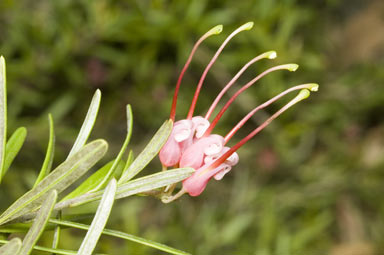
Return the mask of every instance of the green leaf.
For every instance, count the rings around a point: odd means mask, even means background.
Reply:
[[[45,158],[41,169],[38,177],[35,182],[34,187],[35,187],[40,183],[42,179],[48,175],[51,170],[54,155],[55,137],[54,126],[53,119],[51,114],[48,115],[49,125],[49,140],[48,144]]]
[[[80,247],[78,251],[78,255],[91,255],[100,237],[108,219],[114,202],[114,198],[116,193],[117,183],[114,177],[108,184],[102,197],[94,218]]]
[[[136,194],[149,191],[169,185],[175,183],[179,182],[192,175],[195,170],[192,168],[180,168],[157,173],[133,180],[118,186],[117,193],[115,198],[117,199],[122,198]],[[58,210],[68,207],[73,207],[81,205],[89,202],[96,201],[100,199],[103,191],[97,191],[99,192],[85,194],[81,196],[68,200],[61,202],[56,205],[55,209]]]
[[[86,142],[90,134],[95,123],[100,104],[101,97],[101,93],[99,89],[97,89],[93,97],[89,108],[85,119],[79,133],[77,138],[68,156],[69,159],[71,156],[82,148]]]
[[[22,243],[20,239],[18,238],[13,238],[7,243],[1,247],[0,248],[0,254],[5,255],[13,255],[18,254],[19,251],[21,247]]]
[[[158,153],[167,140],[172,130],[173,125],[172,120],[167,120],[160,128],[155,135],[144,149],[136,158],[132,164],[130,165],[128,169],[123,171],[122,177],[120,179],[118,183],[120,184],[128,181],[138,174]]]
[[[29,255],[32,250],[34,246],[43,232],[51,214],[57,198],[57,190],[52,190],[48,195],[46,199],[42,205],[30,229],[27,233],[23,241],[21,250],[18,255]]]
[[[112,236],[126,240],[138,243],[164,251],[173,254],[189,254],[179,250],[160,243],[149,240],[144,238],[129,234],[120,231],[105,229],[101,232],[106,235]],[[70,228],[75,228],[84,230],[88,230],[90,226],[88,225],[71,221],[51,218],[48,223],[58,226],[62,226],[63,230],[65,227]],[[0,228],[0,233],[21,233],[26,232],[26,229],[28,229],[28,224],[15,223],[7,226],[9,228]],[[48,230],[48,224],[46,228]],[[53,229],[53,226],[50,227]],[[0,242],[1,244],[1,239]]]
[[[126,240],[135,242],[160,250],[170,253],[170,254],[185,255],[190,254],[185,252],[168,246],[163,244],[139,237],[119,231],[107,229],[105,229],[101,232],[106,235],[112,236]],[[91,227],[89,225],[74,222],[61,220],[52,219],[48,221],[51,223],[60,225],[79,229],[87,230]]]
[[[150,191],[159,188],[175,183],[179,182],[187,178],[192,175],[196,171],[192,168],[177,168],[179,169],[174,169],[157,173],[140,178],[134,180],[123,184],[118,187],[118,190],[116,195],[116,199],[118,199],[133,195],[139,193]]]
[[[5,60],[3,56],[0,56],[0,182],[1,182],[4,170],[5,160],[5,155],[7,124],[7,108],[6,87],[6,69]]]
[[[124,167],[124,170],[128,169],[129,167],[132,163],[134,159],[133,152],[134,151],[130,150],[128,155],[126,163]]]
[[[53,238],[52,243],[52,248],[57,249],[57,248],[59,244],[61,232],[61,226],[57,225],[56,226],[54,230]],[[61,219],[62,213],[63,212],[59,211],[56,217],[59,219]]]
[[[132,132],[132,128],[133,118],[131,106],[128,104],[126,108],[127,120],[127,132],[126,137],[121,149],[112,166],[109,170],[108,172],[100,182],[91,192],[93,191],[97,191],[105,187],[106,183],[113,177],[116,169],[121,160],[121,159],[125,152],[130,140]]]
[[[115,178],[117,179],[121,178],[122,174],[124,171],[125,170],[129,168],[129,167],[132,163],[134,159],[133,151],[131,150],[129,150],[128,156],[126,161],[125,164],[121,170],[122,171],[116,171]]]
[[[58,249],[48,248],[40,246],[35,245],[33,248],[35,250],[37,250],[51,253],[63,255],[76,255],[76,252],[74,251],[66,250],[62,249]],[[1,240],[0,239],[0,243],[5,244],[9,243],[11,241]]]
[[[100,139],[92,142],[83,147],[80,151],[76,153],[70,158],[60,165],[40,182],[39,184],[21,197],[8,208],[0,217],[0,225],[18,217],[24,214],[32,212],[38,208],[45,199],[47,194],[55,188],[59,193],[65,189],[77,180],[95,164],[104,155],[107,150],[108,146],[105,141]]]
[[[4,176],[15,158],[19,152],[25,140],[27,133],[27,131],[25,127],[20,127],[11,136],[6,144],[5,157],[3,172]]]
[[[61,200],[62,201],[68,200],[79,196],[89,192],[91,190],[95,189],[98,185],[104,178],[107,174],[114,163],[116,161],[112,160],[106,164],[100,169],[98,170],[83,182],[74,190]],[[123,168],[124,165],[122,161],[120,161],[119,166],[118,164],[117,170]]]
[[[56,226],[54,232],[52,243],[52,247],[53,249],[57,249],[59,243],[61,232],[61,228],[60,226]]]

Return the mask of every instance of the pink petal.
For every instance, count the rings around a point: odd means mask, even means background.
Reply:
[[[225,141],[223,137],[219,135],[213,134],[208,137],[204,138],[202,138],[202,140],[205,139],[204,141],[205,141],[204,153],[208,156],[217,154],[221,152],[224,147],[224,145]]]
[[[160,151],[159,156],[161,162],[163,166],[169,167],[174,166],[179,163],[179,162],[181,155],[181,151],[180,146],[175,140],[173,137],[173,133],[171,133],[171,134],[167,141]]]
[[[219,172],[214,175],[214,179],[217,180],[221,180],[225,175],[226,174],[230,171],[232,167],[229,165],[224,163],[222,164],[218,167],[220,170]],[[217,169],[216,170],[217,172]]]
[[[183,189],[191,196],[197,196],[201,194],[204,190],[210,179],[215,175],[221,171],[224,170],[225,164],[221,164],[218,168],[214,169],[209,169],[209,165],[205,165],[200,168],[196,171],[189,177],[183,181]]]
[[[193,117],[192,120],[194,126],[195,134],[196,138],[201,138],[204,134],[205,132],[208,128],[210,124],[208,120],[200,116],[195,116],[197,117]]]
[[[221,156],[225,153],[231,148],[229,147],[224,147],[220,153],[214,155],[208,156],[207,155],[204,159],[204,164],[210,164],[212,163]],[[229,156],[225,161],[224,163],[225,163],[230,166],[234,166],[238,163],[239,159],[239,157],[237,153],[235,152]]]
[[[199,169],[203,164],[205,155],[211,155],[219,153],[223,147],[224,142],[224,138],[218,135],[209,135],[211,136],[201,138],[197,140],[185,150],[182,154],[180,161],[180,167],[191,167],[195,169]]]
[[[187,149],[193,144],[193,136],[190,136],[189,138],[179,143],[180,149],[181,147],[181,151],[183,154],[186,150]]]
[[[239,157],[237,153],[238,152],[236,152],[232,153],[226,160],[225,163],[231,166],[235,166],[239,161]]]
[[[186,140],[193,136],[193,124],[191,120],[182,120],[175,122],[175,123],[173,127],[173,131],[172,131],[174,135],[173,136],[176,141],[177,142],[181,142]]]
[[[191,145],[182,153],[180,161],[180,167],[191,167],[195,169],[199,169],[202,166],[204,158],[204,155],[202,147],[204,146],[204,142],[198,141],[197,142]]]

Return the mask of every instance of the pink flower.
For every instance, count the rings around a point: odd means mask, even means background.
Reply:
[[[299,66],[295,64],[289,64],[281,65],[270,68],[258,75],[239,89],[227,102],[211,122],[209,120],[215,108],[225,93],[238,79],[249,66],[262,59],[272,59],[276,58],[276,52],[270,51],[264,53],[250,60],[228,83],[218,95],[208,110],[205,116],[193,116],[199,94],[207,74],[210,69],[226,45],[234,36],[242,31],[248,30],[252,28],[253,22],[248,22],[231,33],[224,41],[206,67],[199,81],[189,110],[186,119],[180,120],[175,122],[172,132],[166,143],[161,150],[159,155],[161,163],[166,167],[191,167],[196,170],[191,176],[183,181],[183,187],[180,192],[173,197],[166,199],[167,203],[187,192],[190,196],[198,196],[203,192],[206,186],[211,179],[221,180],[239,161],[239,157],[236,151],[248,141],[268,125],[272,120],[276,118],[290,107],[309,96],[310,91],[318,91],[318,85],[313,83],[299,85],[290,88],[282,92],[276,96],[255,108],[250,112],[224,136],[211,133],[223,115],[235,99],[243,92],[267,74],[279,70],[295,71]],[[227,144],[236,133],[256,112],[268,106],[282,97],[289,93],[298,90],[300,91],[297,96],[239,142],[232,147],[228,147]],[[175,121],[177,99],[178,93],[183,76],[188,67],[197,48],[204,40],[213,35],[221,33],[222,29],[221,24],[211,29],[198,40],[194,46],[187,61],[182,70],[177,82],[173,99],[170,116],[171,120]]]

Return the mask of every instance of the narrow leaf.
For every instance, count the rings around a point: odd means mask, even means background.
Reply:
[[[54,126],[53,119],[51,114],[48,115],[49,125],[49,139],[46,153],[44,161],[38,177],[35,182],[34,187],[36,187],[38,183],[40,183],[42,179],[46,177],[49,173],[51,170],[54,155],[55,137]]]
[[[108,184],[102,197],[94,218],[86,235],[78,251],[78,255],[91,255],[100,237],[108,219],[114,202],[114,198],[116,193],[117,183],[114,177]]]
[[[90,134],[95,123],[100,104],[101,97],[101,93],[99,89],[97,89],[93,97],[89,108],[85,119],[79,133],[77,138],[68,156],[69,159],[74,153],[75,153],[81,149],[85,144]]]
[[[60,226],[56,226],[54,232],[54,234],[52,244],[52,248],[57,249],[59,243],[61,232],[61,228]]]
[[[57,198],[57,191],[53,189],[48,195],[46,199],[42,205],[30,229],[27,233],[23,241],[21,250],[18,255],[29,255],[32,250],[34,246],[38,240],[44,229],[48,221],[51,214]]]
[[[163,244],[129,234],[119,231],[107,229],[105,229],[101,232],[106,235],[112,236],[126,240],[142,244],[150,247],[170,253],[170,254],[185,255],[189,254],[189,253],[173,248]],[[63,226],[75,228],[80,229],[87,230],[91,227],[88,225],[74,222],[61,220],[52,219],[48,222],[55,224],[57,224]]]
[[[104,178],[107,174],[114,163],[114,159],[106,164],[101,168],[94,173],[88,178],[83,182],[74,190],[61,200],[62,201],[68,200],[79,196],[89,192],[95,189],[98,185]],[[116,170],[121,170],[124,166],[124,164],[121,160]]]
[[[53,249],[57,249],[59,244],[61,232],[61,226],[57,225],[56,224],[54,231],[52,243],[52,247]],[[59,211],[56,217],[60,220],[61,218],[62,213],[63,212]]]
[[[40,182],[39,184],[21,197],[10,206],[0,217],[0,225],[3,224],[24,214],[32,212],[38,208],[44,200],[48,192],[54,189],[56,189],[59,193],[65,189],[77,180],[95,164],[104,155],[107,150],[108,146],[105,141],[100,139],[92,142],[88,144],[70,158],[60,165]]]
[[[68,250],[60,249],[56,249],[44,247],[35,245],[33,248],[35,250],[37,250],[52,253],[63,255],[76,255],[76,253],[77,252]],[[6,244],[10,242],[11,241],[1,240],[0,239],[0,244]],[[15,255],[14,253],[13,255]]]
[[[18,238],[13,238],[7,243],[1,247],[0,248],[0,254],[5,255],[14,255],[18,254],[19,251],[21,247],[22,243],[20,239]]]
[[[167,140],[172,130],[172,125],[173,125],[171,120],[167,120],[160,128],[155,135],[144,149],[136,158],[132,164],[130,165],[128,169],[123,172],[123,174],[118,183],[120,184],[128,181],[138,174],[158,153]]]
[[[4,176],[15,158],[19,152],[21,148],[24,143],[27,133],[27,131],[25,127],[20,127],[11,136],[6,144],[5,157],[3,172]]]
[[[124,167],[124,170],[128,169],[129,167],[132,163],[134,159],[133,152],[134,151],[130,150],[128,155],[126,163]]]
[[[127,117],[127,132],[126,137],[121,149],[112,166],[109,170],[108,172],[96,187],[89,192],[96,191],[97,191],[105,187],[106,183],[112,178],[118,165],[121,160],[121,159],[125,152],[130,140],[132,132],[132,128],[133,118],[131,106],[128,104],[126,109]]]
[[[5,60],[3,56],[0,56],[0,182],[1,182],[4,170],[5,160],[6,135],[7,127],[7,113],[6,82],[6,69]]]
[[[132,150],[129,150],[128,156],[124,166],[123,167],[120,172],[116,171],[115,178],[117,179],[121,178],[121,177],[124,172],[124,170],[127,170],[132,163],[134,159],[133,152]]]
[[[116,195],[116,199],[122,198],[133,195],[139,193],[149,191],[156,189],[175,183],[179,182],[187,178],[192,175],[195,170],[192,168],[177,168],[179,169],[167,170],[169,171],[160,172],[137,179],[123,184],[118,187],[118,190]]]
[[[180,168],[161,172],[140,178],[134,180],[123,184],[118,186],[117,192],[115,198],[116,199],[127,197],[136,194],[149,191],[169,185],[175,183],[179,182],[192,175],[195,170],[192,168]],[[103,191],[98,191],[98,192],[87,194],[65,201],[61,202],[56,205],[55,209],[58,210],[68,207],[73,207],[81,205],[89,202],[96,201],[100,199]]]
[[[140,237],[119,231],[107,229],[105,229],[101,232],[106,235],[112,236],[126,240],[138,243],[160,250],[173,254],[181,254],[185,255],[189,253],[173,248],[163,244],[156,242]],[[64,230],[65,227],[70,228],[75,228],[84,230],[88,230],[90,226],[88,225],[71,221],[51,218],[48,223],[53,224],[57,226],[61,226]],[[0,232],[5,233],[23,233],[27,230],[28,224],[24,224],[16,223],[18,224],[13,224],[9,226],[10,229],[0,228]],[[46,230],[48,230],[48,226],[47,224]],[[1,244],[1,239],[0,242]]]

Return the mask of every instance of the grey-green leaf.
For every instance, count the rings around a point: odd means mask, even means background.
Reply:
[[[135,194],[149,191],[169,185],[175,183],[179,182],[187,178],[192,175],[195,170],[192,168],[180,168],[161,172],[150,175],[130,181],[119,186],[116,196],[116,199],[127,197]]]
[[[108,184],[102,197],[94,218],[86,235],[78,251],[78,255],[91,255],[103,231],[110,214],[113,205],[116,192],[117,184],[116,180],[113,178]]]
[[[68,200],[79,196],[89,192],[95,189],[98,185],[104,178],[107,174],[114,163],[116,161],[112,160],[106,164],[101,168],[94,173],[83,182],[74,190],[61,200],[62,201]],[[117,170],[121,170],[124,166],[124,164],[121,160],[117,166]]]
[[[29,255],[42,233],[48,221],[53,209],[56,202],[57,196],[57,190],[52,190],[48,195],[37,214],[37,215],[31,227],[27,233],[23,241],[21,250],[18,255]]]
[[[52,247],[53,249],[57,249],[58,247],[61,235],[61,226],[57,225],[56,225],[54,230],[52,242]],[[57,219],[61,220],[62,215],[62,211],[59,211],[56,216]]]
[[[128,181],[138,174],[146,166],[147,166],[150,161],[158,154],[160,150],[167,140],[172,130],[173,123],[172,120],[167,120],[160,128],[155,135],[141,153],[140,153],[129,167],[128,169],[124,170],[123,174],[118,183],[120,184]]]
[[[53,119],[51,114],[48,115],[49,125],[49,139],[45,158],[41,169],[38,177],[35,182],[34,187],[45,177],[48,175],[51,170],[54,155],[55,137],[54,126]]]
[[[11,136],[6,144],[5,156],[3,172],[3,176],[4,176],[15,158],[19,152],[21,148],[24,143],[27,133],[27,131],[25,127],[20,127]]]
[[[60,165],[40,182],[39,184],[21,197],[10,206],[0,217],[0,225],[18,217],[24,214],[32,212],[38,208],[51,190],[56,189],[59,193],[65,189],[78,179],[91,168],[94,164],[100,160],[107,150],[108,146],[106,142],[100,139],[92,142],[83,147],[80,151],[76,153],[70,158]]]
[[[133,152],[131,149],[128,154],[128,155],[125,166],[124,165],[124,170],[128,169],[129,167],[132,163],[134,159]]]
[[[35,250],[42,251],[46,253],[50,253],[64,255],[76,255],[76,253],[75,251],[60,249],[49,248],[36,245],[32,248]],[[0,244],[6,244],[10,242],[5,240],[0,240]],[[3,255],[1,252],[0,254]],[[16,255],[14,254],[13,254],[11,255]]]
[[[179,182],[192,175],[195,170],[192,168],[180,168],[176,169],[170,170],[157,173],[133,180],[118,186],[116,195],[116,199],[127,197],[136,194],[149,191],[156,189],[175,183]],[[58,210],[68,207],[73,207],[81,205],[90,202],[99,200],[102,194],[102,191],[98,191],[98,192],[87,194],[65,201],[61,202],[56,205],[55,209]]]
[[[22,243],[20,239],[18,238],[13,238],[6,244],[1,247],[0,248],[0,254],[3,255],[13,255],[18,254],[19,251],[21,247]]]
[[[68,156],[68,158],[78,151],[83,147],[87,140],[90,134],[95,123],[100,104],[101,98],[101,93],[99,89],[97,89],[93,97],[89,108],[85,119],[79,133],[73,146]]]
[[[3,56],[0,56],[0,182],[1,182],[4,170],[5,160],[6,135],[7,129],[7,108],[6,87],[6,71],[5,60]]]

